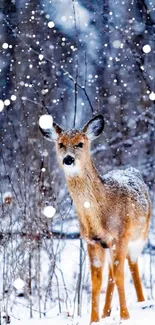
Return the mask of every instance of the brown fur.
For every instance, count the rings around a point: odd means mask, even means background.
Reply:
[[[109,251],[111,259],[109,266],[109,276],[105,304],[102,317],[106,317],[110,315],[112,297],[115,284],[116,284],[118,291],[120,306],[120,316],[123,320],[129,318],[129,314],[126,303],[124,284],[124,266],[125,258],[127,258],[135,287],[137,295],[138,301],[143,301],[144,297],[141,284],[138,267],[138,262],[131,260],[129,252],[129,244],[139,239],[144,242],[147,237],[150,215],[150,200],[147,188],[140,175],[136,170],[133,171],[127,170],[127,176],[128,186],[117,179],[113,174],[109,174],[102,178],[98,175],[90,156],[90,147],[89,136],[91,138],[93,133],[90,135],[91,131],[97,134],[102,128],[101,122],[98,131],[97,126],[98,121],[102,120],[102,116],[97,116],[86,125],[82,132],[77,131],[73,131],[64,132],[59,128],[54,127],[58,135],[56,145],[58,160],[60,165],[64,170],[70,194],[72,198],[78,215],[80,227],[81,235],[88,243],[88,251],[90,262],[92,285],[92,300],[91,323],[99,321],[99,298],[102,282],[102,274],[105,257],[105,249],[102,247],[109,247]],[[63,164],[63,160],[66,155],[72,155],[75,159],[75,165],[78,166],[78,172],[70,173]],[[84,204],[87,200],[90,204],[90,208],[86,208]],[[78,147],[79,142],[83,142],[83,148]],[[60,149],[60,143],[64,146]],[[96,124],[92,125],[94,119]],[[122,177],[127,177],[122,173]]]
[[[98,174],[91,159],[89,151],[89,144],[87,138],[82,134],[76,134],[66,133],[59,137],[58,142],[63,142],[66,146],[66,148],[71,147],[71,152],[73,152],[80,161],[82,166],[80,174],[73,176],[66,176],[69,191],[74,203],[78,215],[80,226],[81,236],[88,241],[88,251],[90,259],[92,282],[92,302],[91,323],[99,320],[99,297],[102,281],[102,272],[104,261],[104,251],[97,242],[94,246],[92,238],[97,236],[107,243],[111,252],[112,264],[109,268],[109,278],[106,299],[102,317],[110,316],[111,302],[115,282],[118,288],[120,303],[120,315],[123,320],[129,318],[129,314],[127,308],[124,287],[124,261],[127,256],[135,288],[137,293],[138,301],[144,300],[139,274],[137,262],[133,264],[128,256],[128,242],[138,239],[140,237],[144,240],[146,240],[149,222],[150,212],[150,202],[147,190],[142,186],[141,190],[145,191],[146,199],[149,205],[145,208],[137,203],[131,193],[127,193],[119,188],[114,188],[110,185],[106,186]],[[84,142],[84,146],[82,156],[74,149],[76,144],[81,141]],[[101,266],[96,268],[93,264],[93,260],[96,256],[100,260]],[[91,206],[88,210],[84,206],[85,201],[91,202]],[[143,224],[141,224],[140,216],[144,216]],[[58,159],[60,150],[57,145],[57,149]],[[112,248],[115,244],[115,250]]]

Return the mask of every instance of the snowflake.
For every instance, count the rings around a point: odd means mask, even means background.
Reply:
[[[15,101],[17,97],[15,96],[17,95],[11,95],[11,100],[14,101]]]
[[[10,105],[10,101],[11,100],[8,99],[4,100],[4,102],[5,106],[9,106]]]
[[[113,47],[118,49],[119,48],[120,48],[122,44],[120,40],[115,40],[115,42],[114,40],[112,44],[113,46]]]
[[[25,284],[25,283],[22,279],[18,278],[14,281],[14,283],[13,284],[15,288],[15,289],[19,290],[23,288],[24,288]]]
[[[42,115],[39,120],[39,124],[42,129],[50,129],[53,125],[53,119],[51,115],[45,114],[46,115]]]
[[[41,92],[44,96],[47,92],[48,94],[48,89],[42,89]]]
[[[7,204],[11,204],[12,202],[12,193],[8,191],[4,193],[2,197],[3,203]]]
[[[53,218],[56,212],[56,209],[52,206],[46,206],[45,208],[44,206],[43,213],[47,218]]]
[[[43,60],[44,57],[43,54],[39,54],[39,59],[40,61]]]
[[[154,101],[155,99],[155,93],[153,92],[151,92],[149,96],[150,100]]]
[[[56,25],[55,24],[53,21],[49,21],[48,23],[48,27],[51,28],[52,28]]]
[[[3,49],[8,49],[9,46],[8,43],[3,43],[2,46]]]
[[[0,100],[0,112],[2,112],[4,108],[4,104],[3,100]]]
[[[149,44],[147,44],[143,46],[143,52],[145,53],[149,53],[151,50],[151,48]]]
[[[89,207],[90,209],[90,202],[89,201],[85,201],[84,203],[84,207],[88,209]]]

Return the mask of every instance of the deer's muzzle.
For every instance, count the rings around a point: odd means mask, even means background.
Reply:
[[[69,165],[73,164],[75,160],[72,156],[68,155],[63,159],[63,164],[68,165]]]

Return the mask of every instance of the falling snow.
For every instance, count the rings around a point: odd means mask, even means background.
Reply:
[[[49,21],[51,22],[48,22],[48,26],[49,28],[53,28],[55,25],[53,21]]]
[[[90,202],[89,201],[85,201],[84,203],[84,207],[87,209],[90,208]]]
[[[43,213],[47,218],[53,218],[56,212],[56,209],[52,206],[46,206],[45,208],[44,206]]]
[[[17,99],[16,95],[11,95],[11,100],[14,101]]]
[[[50,129],[53,125],[53,119],[51,115],[42,115],[39,120],[39,124],[42,129]]]
[[[155,99],[155,93],[153,92],[151,92],[149,96],[150,100],[154,101]]]
[[[9,99],[5,99],[4,101],[4,105],[7,106],[11,105],[10,104],[10,100]]]
[[[4,103],[1,99],[0,101],[0,112],[2,112],[4,108]]]
[[[151,49],[150,45],[147,44],[143,46],[143,52],[147,54],[148,53],[152,50]]]
[[[53,126],[53,120],[65,130],[73,128],[83,130],[83,127],[92,116],[99,113],[103,113],[105,126],[102,135],[91,144],[92,157],[96,168],[106,181],[118,186],[123,184],[125,191],[130,189],[134,198],[140,200],[145,206],[146,200],[140,193],[139,178],[132,176],[134,183],[126,175],[118,173],[113,177],[112,170],[119,169],[123,170],[132,166],[140,171],[150,191],[152,206],[152,220],[149,232],[149,239],[139,260],[140,272],[145,293],[146,305],[150,302],[150,297],[155,298],[154,226],[155,210],[154,190],[155,170],[154,154],[155,140],[155,119],[154,105],[155,97],[154,78],[155,74],[154,57],[154,29],[155,21],[153,1],[109,1],[69,0],[51,1],[47,0],[33,1],[12,1],[4,0],[2,4],[0,16],[1,29],[0,48],[0,140],[1,147],[0,180],[0,208],[1,222],[0,237],[1,241],[0,258],[1,265],[0,278],[1,315],[0,323],[5,324],[7,313],[13,325],[25,323],[49,323],[67,325],[87,325],[90,319],[91,287],[88,256],[85,242],[80,238],[78,218],[68,191],[66,181],[57,161],[54,142],[46,142],[40,131],[39,127],[49,131]],[[127,301],[131,315],[131,325],[154,324],[154,309],[137,303],[129,270],[126,264],[125,275]],[[118,308],[118,296],[114,294],[111,316],[99,324],[120,324]],[[101,310],[105,300],[107,269],[105,265],[101,298]],[[82,209],[87,213],[93,209],[92,203],[86,195]],[[77,156],[80,165],[81,153],[86,150],[86,146],[78,149]],[[82,172],[87,163],[88,151],[82,161]],[[94,260],[96,266],[100,265],[99,260]],[[135,209],[134,199],[130,206]],[[75,154],[72,146],[69,153]],[[74,315],[74,320],[67,315]],[[77,316],[78,312],[82,317]]]
[[[22,279],[18,278],[14,281],[14,283],[13,284],[16,289],[18,290],[22,289],[25,285],[25,283]]]
[[[44,57],[42,54],[39,54],[39,60],[42,61]]]
[[[3,43],[2,46],[3,49],[8,49],[9,46],[8,43]]]

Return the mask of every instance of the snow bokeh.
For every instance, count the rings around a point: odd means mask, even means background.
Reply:
[[[17,96],[13,94],[12,96],[11,94],[11,100],[14,101],[17,99]]]
[[[53,218],[56,212],[56,209],[52,206],[49,205],[49,206],[44,207],[43,212],[44,215],[48,218]]]
[[[89,201],[85,201],[84,203],[84,207],[87,209],[90,208],[91,205]]]
[[[22,279],[18,278],[14,281],[14,283],[13,284],[15,288],[15,289],[19,290],[24,288],[25,284],[25,283]]]
[[[43,129],[48,129],[52,128],[53,124],[53,119],[51,115],[45,114],[46,115],[42,115],[39,119],[39,126]]]
[[[49,21],[48,24],[49,29],[50,28],[54,28],[55,25],[53,21]]]
[[[152,91],[149,95],[150,100],[154,101],[155,99],[155,93],[153,92]]]
[[[8,43],[3,43],[2,46],[3,49],[8,49],[9,46]]]
[[[5,99],[4,101],[4,105],[7,106],[11,105],[10,104],[10,100],[9,99]]]
[[[58,166],[53,143],[42,141],[38,124],[39,116],[49,111],[48,118],[42,121],[42,128],[51,128],[54,122],[49,119],[50,113],[56,122],[66,130],[71,128],[80,129],[96,112],[101,112],[105,119],[105,129],[102,136],[92,144],[91,152],[97,169],[101,176],[112,169],[134,167],[140,170],[149,188],[153,205],[149,239],[144,252],[140,259],[140,271],[147,303],[155,296],[155,270],[154,247],[155,243],[154,218],[154,181],[155,177],[154,166],[154,102],[155,98],[154,85],[155,70],[154,65],[154,34],[155,13],[152,1],[141,1],[91,1],[86,0],[74,1],[69,0],[51,1],[47,0],[35,1],[5,1],[5,9],[0,14],[1,31],[0,48],[0,133],[1,137],[0,192],[0,213],[1,217],[0,232],[0,260],[1,264],[0,279],[0,290],[1,310],[7,311],[11,318],[11,324],[20,323],[22,319],[26,323],[56,323],[65,325],[78,323],[84,325],[89,324],[91,290],[89,264],[86,251],[86,245],[79,240],[79,228],[75,211],[68,193],[64,177]],[[125,275],[126,280],[127,300],[132,317],[131,324],[136,325],[154,322],[154,310],[149,307],[143,310],[137,303],[130,275],[127,268]],[[119,324],[118,297],[116,292],[114,296],[111,317],[100,323],[107,324]],[[21,277],[25,284],[20,296],[13,286],[14,280]],[[101,296],[101,313],[105,297],[106,281],[104,281]],[[78,292],[80,296],[82,318],[76,317],[78,308]],[[72,320],[63,315],[55,316],[66,310],[76,318]],[[44,207],[52,207],[44,214]],[[104,280],[107,276],[107,270],[104,271]],[[92,208],[87,203],[85,209]],[[28,321],[31,316],[37,319]],[[81,288],[79,286],[81,275]]]
[[[4,103],[1,99],[0,101],[0,112],[2,112],[4,108]]]
[[[151,52],[151,48],[149,44],[147,44],[143,46],[143,52],[147,54],[147,53]]]

